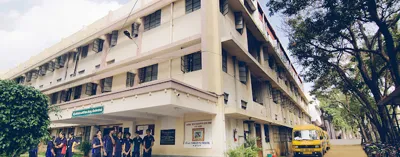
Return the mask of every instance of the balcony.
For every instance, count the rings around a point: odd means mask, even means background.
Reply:
[[[138,86],[116,91],[75,100],[55,105],[53,105],[60,108],[60,112],[57,114],[62,116],[60,117],[51,113],[49,114],[50,118],[53,123],[82,124],[88,125],[94,124],[98,125],[103,124],[114,124],[118,121],[129,120],[136,118],[153,119],[153,120],[160,116],[182,117],[186,113],[197,113],[216,114],[216,107],[217,97],[216,95],[172,79],[164,79],[142,84]],[[82,116],[76,116],[76,113],[86,110],[92,110],[99,111],[99,114],[95,114]]]

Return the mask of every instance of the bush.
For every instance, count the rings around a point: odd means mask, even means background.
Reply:
[[[0,135],[0,156],[6,156],[10,157],[19,156],[39,144],[40,140],[49,135],[47,130],[50,123],[48,114],[49,110],[48,105],[48,97],[32,87],[24,86],[18,84],[13,81],[7,80],[0,80],[0,124],[1,128]]]
[[[90,147],[92,147],[90,142],[89,141],[85,141],[81,143],[78,147],[78,149],[85,155],[83,156],[88,156],[88,155],[92,148]]]
[[[262,150],[262,149],[257,147],[256,143],[256,139],[248,139],[245,143],[235,148],[228,150],[227,155],[230,157],[256,157],[258,156],[258,152]]]

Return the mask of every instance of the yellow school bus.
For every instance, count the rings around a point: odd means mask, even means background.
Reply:
[[[292,144],[294,157],[303,156],[316,156],[323,157],[327,147],[327,143],[325,134],[322,129],[314,125],[310,124],[306,125],[300,125],[294,126],[292,136],[293,137]]]

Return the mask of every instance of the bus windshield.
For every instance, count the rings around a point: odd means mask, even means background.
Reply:
[[[294,131],[294,140],[316,140],[318,139],[318,135],[316,130],[296,130],[298,131]]]

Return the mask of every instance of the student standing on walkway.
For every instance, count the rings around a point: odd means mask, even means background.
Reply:
[[[123,141],[123,157],[131,157],[132,145],[132,141],[130,137],[132,135],[129,132],[125,134],[125,137]]]
[[[65,137],[65,133],[61,132],[60,131],[59,136],[56,140],[55,143],[55,149],[56,157],[64,157],[66,152],[64,152],[61,150],[66,149],[66,147],[67,141]]]
[[[47,144],[46,155],[44,156],[49,157],[53,157],[55,156],[54,147],[54,143],[55,137],[53,136],[51,140],[47,142]]]
[[[104,157],[113,157],[114,154],[115,156],[115,149],[114,144],[115,146],[115,140],[113,136],[114,132],[114,130],[111,130],[109,133],[109,135],[106,135],[103,140],[104,142]]]
[[[152,152],[152,148],[154,144],[154,140],[155,141],[153,136],[151,135],[150,134],[151,130],[150,132],[150,129],[147,129],[146,131],[146,135],[143,140],[144,144],[143,144],[145,148],[144,147],[143,157],[151,157]]]
[[[139,135],[139,131],[136,131],[135,134],[135,136],[132,141],[133,143],[133,157],[140,157],[141,153],[140,153],[142,149],[141,147],[142,147],[143,140]]]
[[[69,137],[67,141],[67,152],[66,157],[73,157],[73,155],[75,151],[74,151],[76,146],[80,144],[78,142],[75,138],[73,133],[71,133],[70,132]]]
[[[123,138],[122,137],[122,132],[118,132],[117,139],[116,137],[115,144],[115,153],[114,157],[121,157],[122,155],[122,149],[124,142]]]
[[[31,150],[29,150],[29,157],[38,157],[38,146],[31,148]]]
[[[102,138],[101,140],[102,135],[100,130],[99,129],[96,133],[96,135],[93,139],[92,144],[92,157],[101,157],[101,152],[103,145]]]

